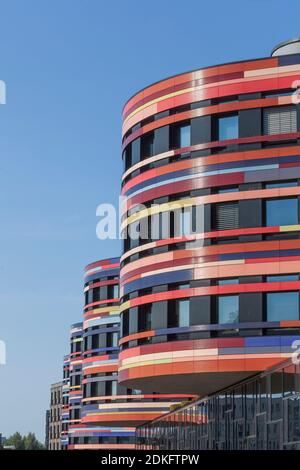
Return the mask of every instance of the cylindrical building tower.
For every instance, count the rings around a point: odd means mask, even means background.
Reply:
[[[300,230],[299,220],[300,174],[300,115],[296,90],[300,83],[300,57],[299,40],[276,48],[273,57],[214,66],[182,74],[163,80],[140,91],[126,103],[123,113],[123,152],[124,172],[122,182],[122,194],[128,198],[122,220],[123,233],[147,221],[148,239],[125,238],[121,260],[120,283],[122,322],[119,376],[122,385],[147,391],[153,390],[166,393],[210,393],[264,369],[291,354],[293,341],[300,338],[299,304]],[[166,236],[163,228],[156,231],[156,237],[151,230],[162,215],[168,215],[169,224]],[[203,230],[195,231],[198,207],[203,207]]]
[[[146,395],[136,390],[131,390],[118,384],[118,363],[120,322],[119,289],[119,257],[95,262],[86,267],[84,286],[85,299],[83,329],[82,372],[82,384],[83,396],[81,402],[81,422],[75,426],[70,426],[69,435],[69,449],[125,449],[134,448],[135,438],[135,426],[156,418],[169,411],[173,404],[192,398],[191,394],[182,395],[174,394],[160,394],[150,393]]]

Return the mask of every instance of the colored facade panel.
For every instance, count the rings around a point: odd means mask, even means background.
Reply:
[[[300,55],[293,55],[287,61],[281,56],[221,65],[182,74],[161,81],[142,90],[128,100],[123,109],[122,141],[124,170],[121,191],[126,200],[123,206],[121,225],[124,239],[120,273],[120,291],[122,323],[119,362],[119,380],[122,385],[150,392],[207,394],[270,367],[292,354],[294,339],[300,339],[299,295],[300,283],[299,273],[300,193],[299,110],[294,98],[294,82],[300,79]],[[136,241],[129,234],[137,228],[141,235]],[[163,216],[167,222],[161,227]]]
[[[160,394],[154,393],[144,394],[137,390],[128,389],[119,384],[118,365],[119,351],[120,315],[119,288],[119,258],[113,258],[92,263],[86,267],[84,282],[84,296],[83,323],[74,324],[71,329],[71,350],[68,358],[69,364],[67,379],[69,384],[68,395],[68,427],[66,441],[68,450],[97,449],[127,449],[134,448],[135,442],[135,429],[137,425],[156,418],[170,411],[172,406],[195,397],[191,394]]]

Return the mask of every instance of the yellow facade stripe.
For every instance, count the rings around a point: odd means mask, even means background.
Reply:
[[[285,226],[280,226],[279,229],[280,232],[284,232],[295,231],[300,230],[300,225],[289,225]]]
[[[85,311],[85,314],[96,314],[104,312],[109,312],[109,315],[114,315],[118,313],[119,311],[119,306],[116,306],[112,307],[103,307]]]
[[[123,230],[126,226],[135,222],[145,217],[150,216],[164,212],[179,209],[185,207],[189,207],[196,203],[199,198],[188,198],[186,199],[178,200],[173,202],[154,205],[154,206],[140,211],[133,214],[123,221],[121,225],[121,230]]]
[[[187,93],[200,91],[217,86],[240,83],[240,82],[245,83],[250,82],[257,79],[258,77],[262,77],[262,79],[269,79],[273,77],[284,76],[290,76],[297,75],[300,69],[299,65],[291,66],[265,69],[258,69],[254,71],[244,71],[244,78],[235,79],[223,81],[218,81],[210,83],[203,85],[199,85],[195,87],[191,87],[164,95],[149,101],[145,103],[135,110],[124,119],[123,123],[123,127],[125,126],[126,122],[139,112],[150,106],[158,103],[164,100]]]

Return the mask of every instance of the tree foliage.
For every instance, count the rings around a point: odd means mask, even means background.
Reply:
[[[4,446],[13,446],[18,450],[38,450],[45,449],[44,445],[40,442],[39,442],[34,433],[30,432],[26,435],[22,436],[19,432],[16,432],[8,438],[5,442]]]

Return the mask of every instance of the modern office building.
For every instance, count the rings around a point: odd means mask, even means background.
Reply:
[[[61,450],[61,420],[62,398],[62,382],[58,382],[51,385],[50,410],[49,421],[49,425],[48,450]]]
[[[209,394],[235,383],[276,364],[291,355],[293,340],[300,340],[299,302],[300,230],[299,220],[300,176],[300,114],[296,91],[300,78],[300,42],[294,41],[275,48],[271,57],[217,65],[174,76],[153,84],[134,95],[126,104],[123,111],[123,162],[122,195],[127,196],[127,203],[124,207],[122,225],[124,238],[127,230],[137,231],[144,224],[149,234],[148,239],[125,238],[120,273],[120,289],[122,325],[119,361],[119,379],[122,386],[167,393],[186,393]],[[167,234],[164,226],[153,236],[159,217],[169,219]],[[203,209],[203,231],[193,230],[197,223],[198,207]]]
[[[289,360],[300,337],[299,296],[300,284],[300,119],[298,87],[300,83],[300,39],[278,45],[270,57],[218,65],[180,74],[160,81],[136,93],[123,108],[122,151],[124,167],[121,192],[124,197],[121,222],[124,245],[122,257],[103,260],[87,265],[84,286],[85,299],[83,325],[75,325],[70,356],[66,360],[64,381],[66,390],[64,443],[70,449],[133,448],[138,425],[139,447],[169,449],[190,448],[188,421],[200,427],[193,428],[193,444],[200,448],[292,448],[298,445],[299,409],[291,403],[298,398],[298,369],[289,362],[281,367],[282,361]],[[195,396],[206,398],[167,415],[175,406]],[[247,420],[252,412],[258,427],[254,432]],[[284,399],[285,387],[290,387],[292,398]],[[287,431],[292,438],[282,439],[282,433]],[[258,401],[253,409],[252,391]],[[232,420],[234,431],[226,431]],[[294,369],[289,376],[286,368]],[[265,381],[267,397],[262,386]]]

